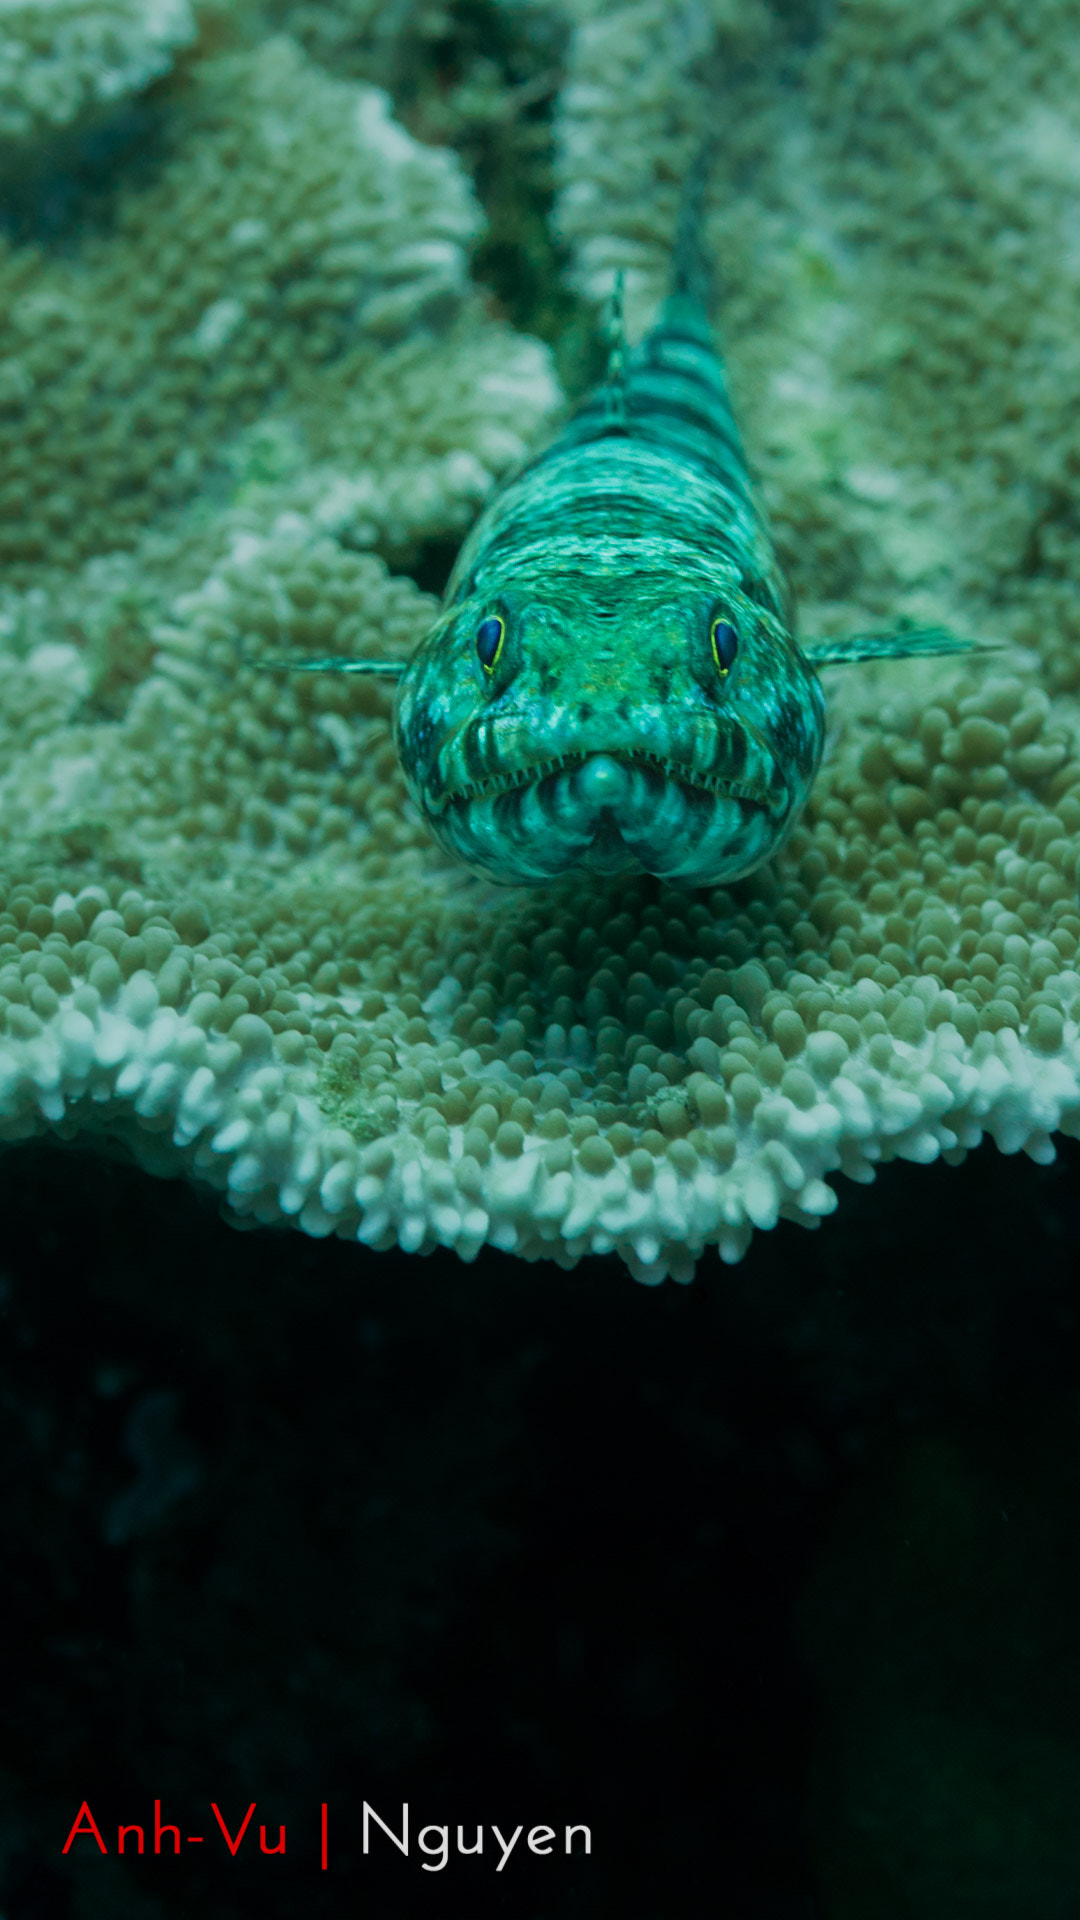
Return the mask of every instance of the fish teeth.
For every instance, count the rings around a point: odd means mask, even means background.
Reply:
[[[558,755],[525,768],[494,775],[483,781],[469,783],[448,791],[440,800],[439,811],[455,803],[470,803],[489,800],[509,792],[522,791],[554,776],[583,765],[601,750]],[[621,750],[613,756],[636,770],[646,766],[660,773],[667,782],[722,798],[741,800],[771,809],[768,798],[752,785],[728,779],[719,774],[698,773],[645,748],[631,751]]]

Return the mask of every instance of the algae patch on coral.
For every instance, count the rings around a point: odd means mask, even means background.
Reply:
[[[410,811],[390,740],[388,695],[372,681],[266,672],[281,654],[408,654],[435,608],[406,572],[430,541],[452,543],[501,474],[539,442],[561,400],[549,348],[494,316],[469,272],[483,217],[460,161],[408,133],[378,85],[402,67],[359,7],[347,76],[320,63],[327,15],[276,7],[270,36],[256,7],[221,8],[167,91],[160,162],[136,179],[119,166],[111,212],[72,240],[6,241],[0,260],[0,811],[5,879],[0,925],[0,1131],[118,1134],[146,1163],[213,1182],[236,1215],[410,1248],[495,1246],[566,1262],[615,1249],[641,1278],[687,1277],[708,1245],[732,1260],[781,1216],[812,1224],[834,1207],[833,1171],[868,1180],[883,1158],[960,1158],[983,1137],[1046,1158],[1056,1128],[1080,1129],[1076,560],[1069,403],[1080,383],[1071,333],[1080,257],[1067,244],[1078,59],[1064,10],[1049,0],[1023,14],[847,3],[822,20],[794,10],[594,6],[550,10],[559,193],[554,216],[575,284],[597,294],[621,264],[641,314],[660,286],[682,171],[711,88],[728,126],[708,221],[733,389],[810,631],[936,618],[1007,644],[992,674],[908,663],[832,676],[830,755],[803,822],[777,865],[735,888],[687,895],[646,880],[497,893],[447,864]],[[577,311],[554,279],[533,303],[550,316]],[[913,200],[903,156],[918,155],[925,188]]]

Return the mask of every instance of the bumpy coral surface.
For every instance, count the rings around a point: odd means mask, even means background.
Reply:
[[[895,664],[830,676],[831,751],[805,817],[780,861],[745,884],[694,894],[628,879],[523,892],[488,889],[442,859],[409,809],[389,738],[389,694],[375,681],[279,673],[282,656],[407,653],[435,608],[404,571],[429,540],[456,535],[501,472],[539,439],[559,398],[546,349],[487,316],[465,265],[480,219],[459,164],[408,135],[374,87],[332,77],[288,38],[198,56],[171,106],[167,151],[72,248],[9,245],[0,261],[0,452],[2,456],[0,794],[7,874],[0,924],[0,1126],[4,1134],[112,1132],[160,1171],[185,1169],[225,1190],[233,1213],[410,1248],[498,1246],[565,1262],[615,1248],[640,1278],[688,1277],[705,1246],[732,1260],[782,1215],[811,1225],[835,1206],[834,1170],[865,1181],[884,1158],[959,1158],[985,1136],[1045,1159],[1055,1129],[1080,1130],[1078,835],[1075,441],[1079,256],[1071,246],[1080,65],[1067,9],[1052,0],[1013,10],[847,0],[821,25],[813,8],[595,6],[579,1],[557,116],[560,227],[578,283],[600,294],[623,264],[638,317],[660,289],[682,171],[709,114],[724,126],[708,223],[734,394],[811,633],[936,617],[1000,645],[992,665]]]
[[[86,124],[120,101],[139,92],[170,69],[177,50],[195,39],[195,18],[189,0],[2,0],[0,7],[0,153],[8,143],[22,145],[40,136]]]

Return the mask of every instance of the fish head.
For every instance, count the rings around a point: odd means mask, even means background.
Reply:
[[[470,581],[414,656],[401,682],[395,712],[396,744],[411,795],[436,839],[474,872],[511,884],[536,884],[575,870],[645,872],[696,886],[732,879],[752,871],[780,847],[801,812],[820,759],[825,726],[821,683],[791,637],[782,606],[767,592],[753,593],[730,566],[644,567],[634,553],[616,553],[588,567],[515,564],[513,571]]]

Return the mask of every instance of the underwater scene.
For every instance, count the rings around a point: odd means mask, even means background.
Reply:
[[[287,1920],[459,1910],[533,1920],[1073,1920],[1080,1909],[1080,239],[1080,13],[1061,0],[0,0],[0,1855],[0,1920]]]

